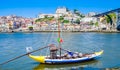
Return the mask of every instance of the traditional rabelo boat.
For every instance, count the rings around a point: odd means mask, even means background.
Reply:
[[[29,57],[38,62],[46,64],[56,64],[71,63],[76,63],[89,60],[96,59],[100,57],[101,57],[102,53],[103,55],[103,50],[97,51],[99,52],[87,53],[83,53],[79,52],[81,53],[76,52],[72,52],[62,48],[62,44],[63,40],[61,37],[61,31],[59,21],[58,22],[58,46],[54,45],[56,44],[51,44],[45,47],[42,48],[49,48],[50,55],[48,56],[35,56],[31,54],[28,54]],[[67,52],[63,54],[62,55],[62,51]],[[58,54],[59,51],[59,56]]]
[[[102,49],[100,52],[96,52],[88,54],[77,53],[71,52],[68,51],[68,54],[62,55],[63,56],[57,55],[56,54],[57,51],[55,50],[51,50],[50,56],[36,56],[29,54],[28,56],[38,62],[48,64],[54,64],[67,63],[76,63],[89,60],[96,59],[97,59],[102,55],[103,51]]]

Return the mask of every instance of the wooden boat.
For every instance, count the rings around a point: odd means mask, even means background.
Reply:
[[[55,64],[66,63],[76,63],[89,60],[93,59],[97,59],[100,58],[103,53],[103,50],[100,50],[102,51],[92,53],[90,54],[83,54],[83,56],[79,56],[70,58],[65,58],[65,56],[62,56],[62,58],[59,58],[59,55],[58,58],[54,59],[47,58],[49,57],[47,56],[36,56],[29,54],[29,57],[33,59],[38,62],[43,63],[49,64],[53,64],[57,63]]]

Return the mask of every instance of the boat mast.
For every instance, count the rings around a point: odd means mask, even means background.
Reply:
[[[60,25],[59,16],[59,12],[58,15],[58,39],[60,40],[61,38],[60,32],[61,34],[60,29]],[[59,43],[58,47],[60,48],[60,59],[61,57],[61,43],[59,40],[58,44]]]

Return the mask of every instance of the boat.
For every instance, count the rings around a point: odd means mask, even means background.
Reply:
[[[88,53],[74,52],[64,49],[63,49],[61,45],[62,45],[63,39],[61,37],[61,31],[59,21],[58,22],[58,40],[57,38],[58,42],[58,46],[54,45],[56,44],[51,44],[44,48],[49,48],[49,52],[50,52],[48,56],[37,56],[30,54],[28,54],[29,57],[38,62],[46,64],[57,64],[72,63],[77,63],[81,62],[95,59],[95,60],[99,58],[100,58],[104,51],[103,50],[97,51],[99,52]],[[64,51],[66,53],[61,53]],[[59,55],[58,53],[59,51]]]
[[[100,50],[102,51],[92,53],[90,54],[82,54],[85,56],[78,57],[80,56],[76,57],[68,58],[64,58],[64,56],[60,56],[63,58],[59,58],[59,55],[58,58],[55,59],[54,57],[54,59],[50,58],[47,57],[49,56],[36,56],[29,54],[28,56],[34,60],[41,63],[50,64],[54,64],[67,63],[76,63],[84,61],[93,60],[91,59],[96,59],[100,58],[103,53],[103,50]]]

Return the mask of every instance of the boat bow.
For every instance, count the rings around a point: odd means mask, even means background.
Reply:
[[[95,52],[95,54],[99,56],[100,55],[102,55],[104,51],[102,50],[98,52]]]
[[[28,56],[34,60],[40,62],[41,63],[45,63],[45,56],[34,56],[30,54]]]

